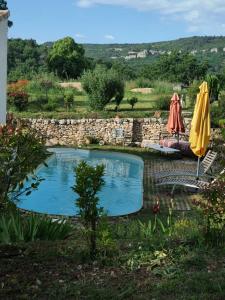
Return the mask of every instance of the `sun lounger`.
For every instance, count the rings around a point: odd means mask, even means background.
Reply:
[[[206,155],[204,159],[200,162],[199,175],[200,177],[204,177],[211,176],[212,178],[212,167],[217,157],[217,153],[213,151],[209,150]],[[188,169],[186,164],[183,168],[177,169],[169,169],[155,174],[155,178],[161,178],[171,176],[187,176],[185,175],[195,176],[197,173],[197,171],[192,169]]]
[[[171,194],[173,194],[176,186],[183,186],[188,187],[199,190],[200,189],[201,190],[208,186],[212,181],[217,180],[215,177],[213,180],[212,176],[207,178],[205,175],[201,176],[197,177],[192,175],[178,175],[174,176],[168,175],[158,179],[156,184],[157,186],[164,185],[172,185],[173,187]],[[221,175],[225,173],[225,167],[220,174]]]

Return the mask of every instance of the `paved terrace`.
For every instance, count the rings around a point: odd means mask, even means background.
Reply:
[[[156,186],[154,179],[154,174],[157,174],[159,172],[172,169],[176,169],[182,172],[186,169],[191,170],[195,173],[196,171],[197,164],[194,160],[188,159],[183,160],[181,159],[176,160],[162,157],[157,159],[145,159],[144,162],[145,165],[144,170],[144,208],[149,208],[159,200],[161,208],[169,208],[171,201],[171,194],[172,186]],[[173,200],[174,206],[174,210],[179,210],[181,211],[190,210],[192,201],[195,196],[196,195],[191,192],[190,188],[182,187],[176,187]]]

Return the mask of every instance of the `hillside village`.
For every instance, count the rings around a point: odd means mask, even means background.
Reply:
[[[125,60],[129,60],[141,58],[145,58],[151,56],[157,56],[165,54],[171,55],[172,51],[158,50],[149,50],[145,49],[141,51],[128,51],[127,55],[123,56],[124,55],[118,55],[124,50],[121,48],[114,48],[111,50],[115,52],[115,55],[110,57],[112,58],[110,59],[119,59],[124,58]],[[194,49],[189,52],[194,55],[195,55],[199,53],[205,54],[208,53],[217,53],[221,51],[225,53],[225,47],[221,49],[217,48],[218,47],[214,47],[210,49],[204,49],[200,50]],[[179,50],[180,54],[183,50]]]

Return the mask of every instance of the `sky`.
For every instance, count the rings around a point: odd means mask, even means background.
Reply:
[[[225,35],[225,0],[60,0],[8,0],[8,5],[14,25],[9,30],[9,37],[18,38],[31,38],[37,40],[38,44],[48,41],[55,41],[66,36],[71,36],[79,43],[138,43],[163,41],[196,35]]]

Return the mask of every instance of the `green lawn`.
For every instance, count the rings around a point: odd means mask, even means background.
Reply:
[[[148,94],[137,93],[130,90],[135,87],[135,83],[131,82],[126,84],[125,94],[123,99],[119,107],[119,111],[115,113],[115,103],[111,103],[106,106],[104,111],[98,112],[94,112],[90,111],[88,104],[88,97],[83,93],[79,93],[75,96],[75,100],[73,106],[68,113],[63,104],[55,109],[51,111],[47,111],[43,109],[40,109],[40,104],[37,99],[41,96],[43,99],[43,95],[37,95],[30,93],[29,104],[27,111],[21,112],[15,111],[15,109],[10,106],[10,110],[14,112],[16,116],[23,117],[36,117],[59,118],[109,118],[114,117],[117,115],[123,117],[152,117],[157,109],[157,101],[162,98],[170,100],[171,95],[172,97],[172,92],[165,94],[165,92],[156,91]],[[133,111],[127,100],[132,97],[137,97],[138,101],[135,106]],[[58,95],[54,93],[49,93],[49,97],[50,101],[54,99]],[[161,112],[164,114],[167,114],[167,110]]]

